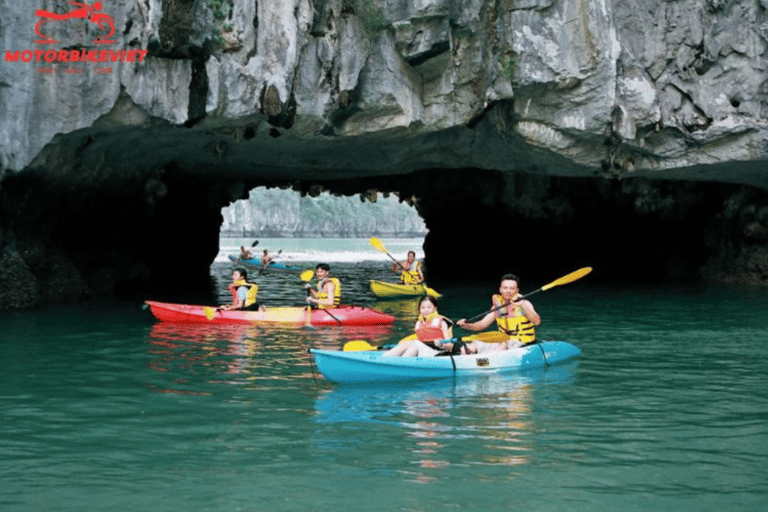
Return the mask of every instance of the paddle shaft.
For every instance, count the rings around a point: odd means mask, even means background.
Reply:
[[[590,273],[592,269],[591,267],[584,267],[543,286],[540,288],[519,297],[513,302],[517,302],[526,298],[536,293],[547,290],[551,288],[572,282]],[[472,323],[482,318],[488,314],[494,312],[507,306],[511,303],[506,302],[503,304],[493,308],[488,311],[467,320],[468,323]]]

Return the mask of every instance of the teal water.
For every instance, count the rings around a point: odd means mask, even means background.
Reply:
[[[370,386],[336,386],[316,374],[307,347],[339,347],[352,338],[384,344],[410,332],[416,313],[414,301],[378,301],[367,291],[367,279],[391,279],[379,254],[365,260],[365,241],[333,242],[333,248],[321,241],[305,241],[304,257],[322,255],[344,282],[345,301],[376,307],[399,317],[391,328],[366,330],[190,326],[156,323],[137,301],[103,301],[0,314],[0,509],[4,511],[252,511],[391,510],[414,511],[474,509],[573,511],[626,510],[764,511],[768,481],[768,295],[765,290],[704,288],[683,286],[606,286],[584,279],[531,297],[543,320],[540,338],[569,340],[584,351],[577,362],[533,372],[472,379]],[[492,282],[444,287],[440,312],[455,319],[487,310]],[[303,292],[296,278],[267,274],[256,277],[266,303],[300,304]],[[211,304],[227,300],[225,287],[233,266],[217,259],[211,270],[220,292],[197,300]],[[300,246],[291,261],[302,263]],[[526,292],[546,283],[529,283]],[[351,252],[364,259],[351,262]]]

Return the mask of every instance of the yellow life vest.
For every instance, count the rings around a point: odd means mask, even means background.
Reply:
[[[495,311],[496,322],[499,330],[515,338],[524,344],[534,343],[536,339],[534,324],[526,317],[520,306],[510,302],[510,304]],[[500,295],[494,295],[492,299],[493,307],[496,308],[502,305],[507,301]]]
[[[326,278],[318,282],[317,289],[317,295],[319,300],[322,301],[327,298],[327,294],[323,290],[324,285],[329,281],[334,284],[334,288],[333,307],[338,307],[341,302],[341,285],[339,279],[334,277]],[[319,308],[324,309],[328,308],[328,306],[319,304],[318,305]]]
[[[415,269],[406,268],[407,262],[403,264],[403,271],[401,274],[401,282],[404,284],[414,284],[418,283],[420,278],[419,274],[419,270],[421,267],[421,261],[414,261],[415,265]]]
[[[246,297],[245,302],[242,307],[245,308],[257,302],[258,289],[258,285],[255,283],[248,282],[244,280],[239,280],[233,282],[229,287],[233,297],[233,301],[237,302],[238,298],[237,293],[237,289],[242,286],[246,286],[249,288]]]

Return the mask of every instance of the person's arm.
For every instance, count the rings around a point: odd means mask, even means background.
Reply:
[[[221,307],[218,309],[226,310],[243,309],[245,302],[247,296],[248,288],[244,286],[240,286],[237,290],[237,298],[233,299],[233,303]]]
[[[494,312],[490,312],[484,317],[478,321],[473,323],[469,323],[464,319],[460,319],[457,323],[458,326],[464,329],[472,331],[481,331],[489,327],[495,320],[495,316]]]
[[[321,301],[317,301],[319,305],[329,306],[333,306],[335,297],[335,285],[331,280],[323,286],[323,290],[327,297]]]
[[[526,300],[522,300],[517,303],[520,307],[524,315],[536,326],[540,325],[541,321],[540,317],[534,308],[531,302]]]
[[[450,339],[452,336],[451,330],[448,324],[444,319],[441,323],[441,327],[443,339]]]
[[[322,300],[319,299],[317,293],[314,289],[310,289],[311,296],[307,300],[318,305],[331,306],[334,304],[334,298],[335,286],[333,282],[327,282],[323,287],[323,291],[326,295],[326,298]]]

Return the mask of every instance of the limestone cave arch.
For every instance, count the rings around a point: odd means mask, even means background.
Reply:
[[[476,136],[483,124],[426,134],[394,133],[380,138],[334,137],[295,138],[258,119],[240,125],[184,127],[160,123],[134,128],[93,127],[57,137],[23,171],[7,174],[1,183],[0,306],[9,308],[109,294],[145,294],[172,286],[194,292],[210,288],[210,265],[217,255],[222,208],[246,196],[255,187],[288,187],[302,194],[370,195],[389,192],[414,205],[429,231],[424,247],[431,280],[492,279],[512,270],[529,278],[546,280],[585,265],[595,268],[591,280],[657,282],[673,279],[768,284],[768,191],[758,186],[711,181],[667,180],[572,167],[558,157],[526,148],[523,142],[494,140],[495,135]],[[468,147],[475,156],[499,147],[508,153],[509,169],[473,164],[462,152]]]

